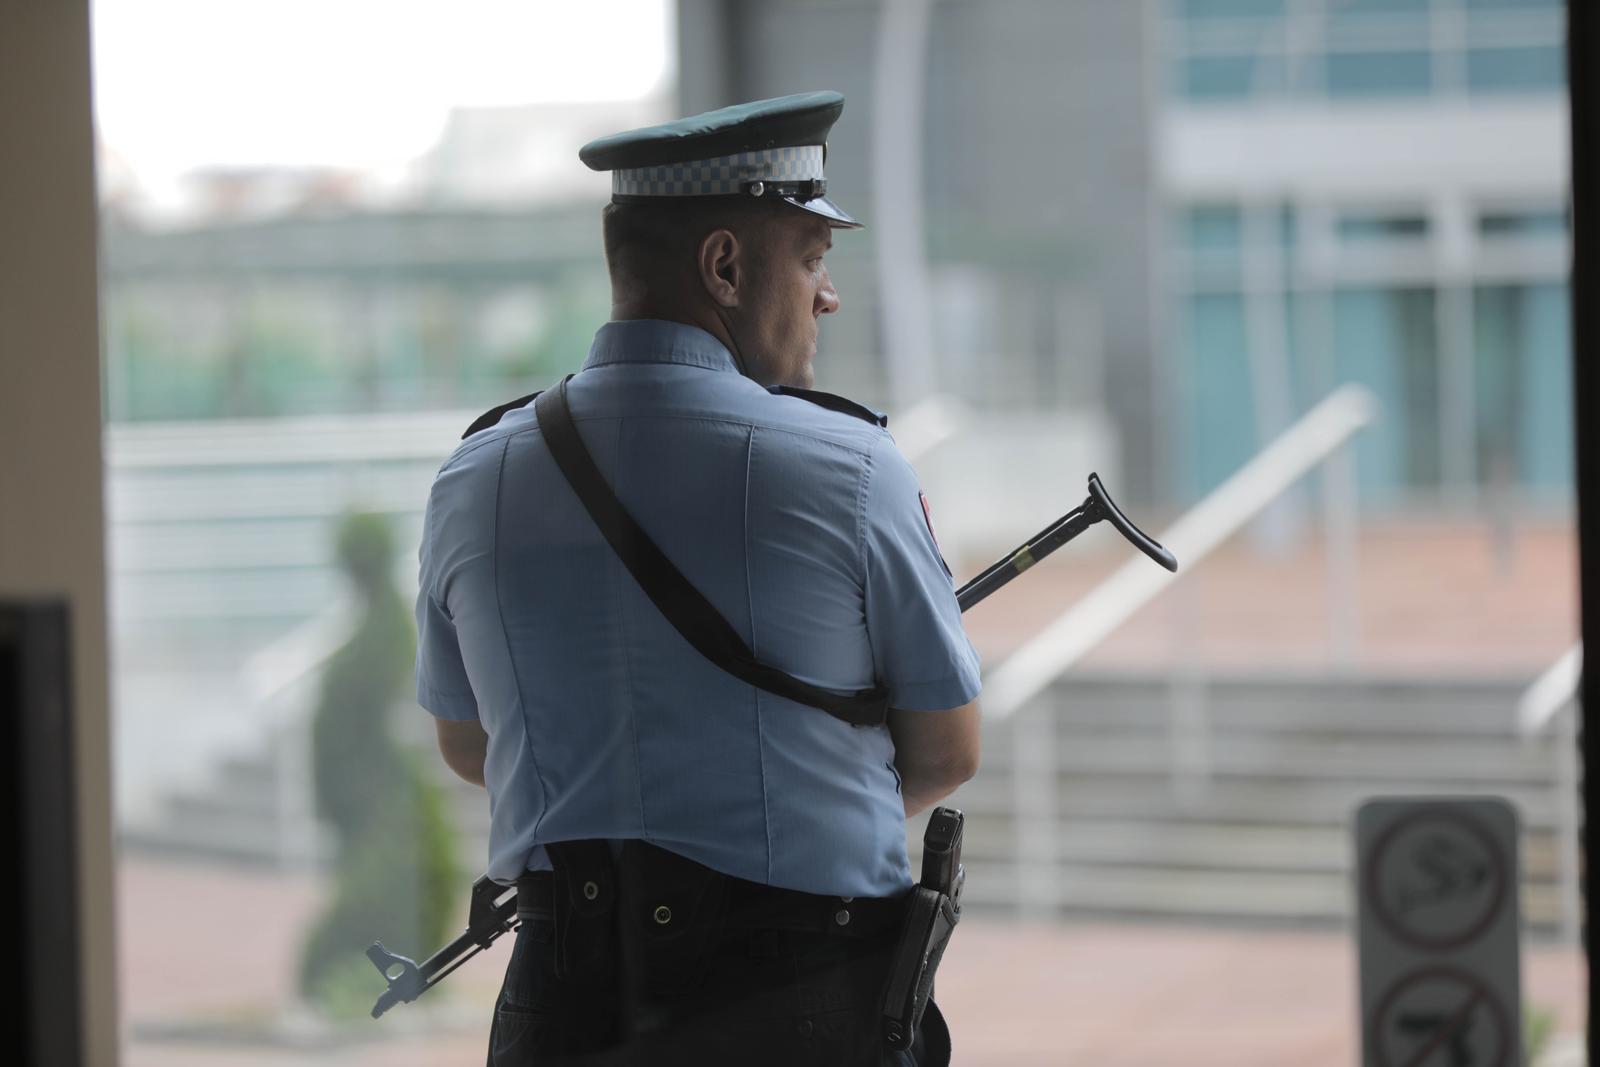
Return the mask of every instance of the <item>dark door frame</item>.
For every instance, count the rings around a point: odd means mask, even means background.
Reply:
[[[1575,469],[1579,550],[1579,591],[1582,639],[1586,649],[1600,649],[1600,430],[1587,424],[1583,414],[1600,410],[1596,402],[1600,373],[1584,356],[1600,347],[1600,7],[1592,0],[1568,0],[1568,74],[1571,106],[1572,222],[1573,249],[1571,282]],[[1579,735],[1584,771],[1582,779],[1584,821],[1581,833],[1582,869],[1587,872],[1595,841],[1595,778],[1588,770],[1597,766],[1587,708],[1600,706],[1600,672],[1584,670],[1580,684]],[[1587,1035],[1589,1063],[1600,1063],[1600,1045],[1593,1022],[1594,986],[1591,979]],[[1588,919],[1587,876],[1581,885],[1584,917],[1584,952],[1592,970],[1594,926]]]

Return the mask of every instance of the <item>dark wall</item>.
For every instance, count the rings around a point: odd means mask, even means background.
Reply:
[[[1011,404],[1016,396],[1038,396],[1040,404],[1095,405],[1097,387],[1119,425],[1129,496],[1146,497],[1153,487],[1155,305],[1151,268],[1156,211],[1147,4],[1098,0],[935,0],[929,30],[923,168],[927,249],[933,270],[960,264],[988,275],[984,367],[1002,386],[977,400]],[[679,12],[680,94],[684,114],[743,100],[819,88],[839,89],[848,102],[828,148],[830,192],[869,225],[864,232],[842,235],[829,261],[845,307],[823,330],[819,384],[881,402],[885,385],[881,357],[871,214],[873,66],[881,6],[871,0],[681,0]],[[1078,290],[1099,317],[1104,349],[1093,358],[1067,350],[1055,307],[1065,290]],[[1089,388],[1071,367],[1051,376],[1050,361],[1081,360],[1104,365]],[[1006,390],[1007,377],[1026,387]],[[1060,389],[1033,389],[1039,380]]]

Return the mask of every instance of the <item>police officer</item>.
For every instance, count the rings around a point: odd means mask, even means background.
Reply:
[[[589,167],[613,173],[613,201],[602,214],[614,303],[579,372],[557,390],[504,405],[481,417],[439,472],[430,495],[420,553],[418,701],[435,716],[443,759],[461,776],[488,787],[491,810],[490,877],[517,886],[521,923],[491,1030],[490,1065],[565,1063],[945,1064],[950,1038],[931,1004],[909,1053],[886,1049],[878,1008],[911,881],[904,821],[968,780],[977,766],[979,672],[914,474],[875,412],[811,388],[819,318],[840,306],[824,260],[835,232],[860,225],[825,195],[824,142],[844,103],[838,93],[816,92],[746,104],[590,142],[579,154]],[[729,652],[704,637],[720,625]]]

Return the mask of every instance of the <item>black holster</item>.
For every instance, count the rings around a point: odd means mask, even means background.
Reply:
[[[925,1010],[932,997],[935,973],[960,917],[960,901],[965,875],[960,859],[964,817],[959,810],[943,807],[935,809],[925,833],[922,880],[913,889],[885,988],[881,1010],[884,1042],[892,1049],[907,1049],[913,1043]]]

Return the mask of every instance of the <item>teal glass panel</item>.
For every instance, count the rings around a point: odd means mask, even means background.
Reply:
[[[1563,51],[1558,45],[1502,48],[1475,48],[1467,51],[1467,85],[1469,90],[1476,93],[1527,92],[1559,92],[1565,87],[1565,63]]]
[[[1568,230],[1568,217],[1565,210],[1542,211],[1486,213],[1478,219],[1478,234],[1487,239],[1514,237],[1565,237]]]
[[[1184,373],[1180,401],[1184,415],[1184,433],[1176,438],[1181,454],[1174,459],[1190,497],[1198,497],[1216,487],[1258,450],[1257,431],[1255,424],[1243,302],[1239,293],[1196,294],[1188,298],[1183,317],[1186,327],[1182,336]]]
[[[1291,401],[1296,418],[1320,400],[1329,390],[1326,369],[1316,362],[1316,354],[1321,350],[1320,339],[1307,329],[1302,315],[1304,303],[1324,299],[1325,293],[1307,294],[1288,291],[1283,294],[1283,320],[1285,324],[1286,353]]]
[[[1429,229],[1428,218],[1419,215],[1373,214],[1346,214],[1338,218],[1337,233],[1341,241],[1349,242],[1418,240],[1426,237]]]
[[[1569,291],[1564,284],[1489,287],[1478,290],[1475,299],[1475,347],[1479,465],[1485,481],[1513,477],[1523,487],[1547,490],[1571,487],[1573,475],[1573,438]]]
[[[1245,54],[1220,56],[1191,56],[1181,61],[1175,73],[1176,82],[1183,97],[1198,100],[1238,99],[1256,95],[1282,94],[1285,85],[1283,61],[1271,55]]]
[[[1177,232],[1198,286],[1212,288],[1237,286],[1242,267],[1242,225],[1238,207],[1230,205],[1205,205],[1184,210],[1177,228]]]
[[[1233,205],[1206,205],[1189,208],[1185,213],[1184,234],[1187,247],[1196,252],[1238,251],[1242,241],[1242,220],[1238,207]]]
[[[1431,0],[1328,0],[1327,15],[1330,21],[1336,21],[1350,17],[1370,15],[1374,14],[1387,16],[1404,14],[1426,16],[1429,10]]]
[[[1285,12],[1285,0],[1179,0],[1175,8],[1179,17],[1191,21],[1251,18],[1282,18]]]
[[[1296,244],[1297,238],[1297,215],[1292,205],[1286,203],[1280,207],[1278,219],[1278,230],[1280,249],[1286,254],[1292,252]]]
[[[1470,11],[1537,11],[1560,12],[1563,8],[1564,0],[1464,0],[1464,6]]]
[[[1353,50],[1382,48],[1387,52],[1397,53],[1403,49],[1426,51],[1430,46],[1429,0],[1331,0],[1326,9],[1324,38],[1330,57]]]
[[[1522,292],[1516,287],[1479,288],[1474,295],[1475,449],[1480,482],[1491,485],[1511,478],[1516,467],[1520,433],[1518,425],[1523,407],[1520,396],[1519,345],[1517,335],[1521,318]]]
[[[1425,50],[1375,52],[1330,52],[1325,59],[1327,93],[1333,97],[1411,96],[1428,94],[1431,90],[1431,54]]]
[[[1520,472],[1527,485],[1545,489],[1572,486],[1574,473],[1573,407],[1569,289],[1563,284],[1530,285],[1526,291],[1521,336],[1524,354]]]
[[[1437,485],[1439,474],[1439,413],[1433,295],[1430,290],[1357,289],[1339,291],[1334,298],[1334,371],[1336,383],[1359,382],[1373,391],[1381,405],[1378,421],[1358,436],[1356,448],[1358,479],[1363,495],[1376,500],[1393,499],[1404,488]]]

